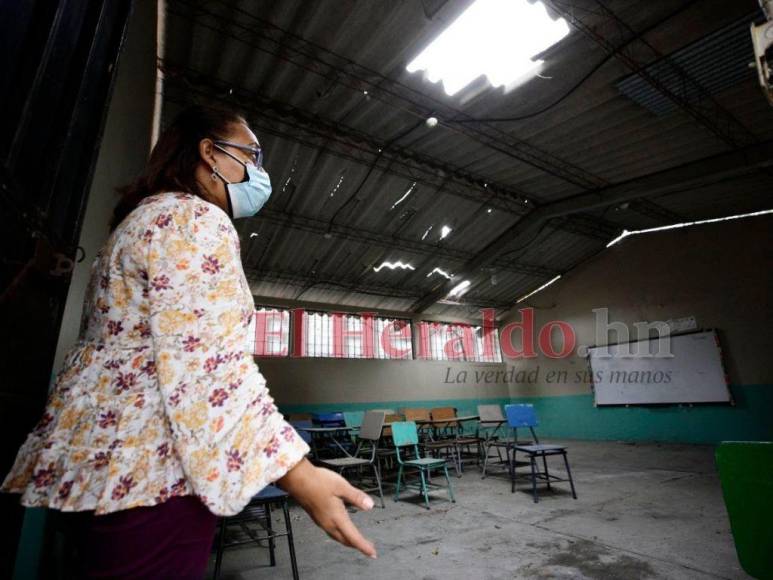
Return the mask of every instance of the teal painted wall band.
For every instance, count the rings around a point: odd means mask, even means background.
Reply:
[[[460,415],[477,414],[477,404],[530,403],[534,405],[540,421],[538,434],[544,437],[589,440],[616,440],[638,442],[655,442],[713,444],[726,440],[773,441],[773,385],[737,385],[730,387],[736,406],[721,404],[613,407],[594,407],[593,394],[554,396],[540,396],[482,399],[453,399],[418,401],[387,401],[364,403],[312,404],[278,405],[284,413],[322,412],[364,410],[377,408],[430,407],[447,406],[456,407]]]
[[[371,409],[383,409],[387,408],[396,410],[407,407],[455,407],[460,415],[477,415],[477,404],[497,404],[504,405],[510,403],[510,398],[502,397],[500,398],[476,399],[452,399],[397,401],[384,401],[357,403],[296,404],[288,405],[278,404],[279,409],[285,414],[296,413],[328,412],[343,411],[365,411]]]

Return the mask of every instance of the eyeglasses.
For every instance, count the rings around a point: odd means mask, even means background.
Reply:
[[[213,142],[217,145],[233,147],[242,151],[249,155],[249,160],[254,164],[257,169],[261,169],[263,158],[262,148],[245,145],[228,141],[217,140]]]

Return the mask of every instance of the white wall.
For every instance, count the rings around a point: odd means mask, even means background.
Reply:
[[[267,382],[270,392],[279,405],[310,405],[340,403],[390,402],[503,398],[508,398],[508,385],[501,379],[497,381],[495,373],[499,371],[503,375],[504,365],[488,363],[439,362],[415,360],[381,360],[290,358],[286,359],[258,359],[258,365]]]
[[[539,373],[537,381],[517,376],[509,390],[512,401],[534,403],[540,419],[540,432],[547,437],[700,443],[714,443],[724,440],[773,440],[773,359],[770,352],[773,341],[773,269],[773,217],[763,216],[630,237],[606,250],[519,306],[535,308],[535,331],[553,319],[570,323],[576,332],[578,346],[622,342],[611,331],[606,339],[596,340],[593,309],[608,308],[609,320],[623,322],[633,332],[633,324],[694,316],[700,329],[717,328],[734,404],[595,407],[590,383],[582,377],[587,368],[585,359],[574,355],[559,360],[540,355],[535,358],[506,360],[508,365],[526,373]],[[505,323],[523,318],[515,309],[505,319]],[[566,370],[566,380],[557,374]]]
[[[633,331],[634,322],[665,320],[695,316],[699,328],[715,328],[719,330],[726,367],[731,384],[773,384],[773,366],[770,346],[773,340],[773,306],[771,302],[773,251],[773,217],[762,216],[681,229],[633,236],[608,249],[564,277],[556,283],[517,307],[535,307],[535,326],[537,330],[549,320],[564,320],[575,328],[578,345],[596,345],[593,308],[609,308],[609,319],[623,322]],[[512,396],[589,392],[589,383],[565,384],[514,384],[511,389]],[[585,360],[575,356],[559,360],[540,356],[536,359],[508,361],[522,368],[540,366],[542,370],[566,370],[572,372],[585,366]],[[503,323],[522,319],[517,308],[504,317]],[[619,342],[612,332],[608,341],[600,344]]]

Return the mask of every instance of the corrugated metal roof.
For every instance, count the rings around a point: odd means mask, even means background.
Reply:
[[[658,77],[671,91],[690,101],[699,101],[707,95],[714,95],[743,81],[755,77],[756,71],[748,66],[755,61],[750,35],[750,23],[759,13],[753,13],[706,36],[675,52],[666,59],[653,63],[645,68],[646,72]],[[617,88],[624,94],[642,106],[659,115],[665,115],[677,111],[677,105],[638,74],[632,74],[617,83]],[[705,92],[701,91],[697,85],[683,82],[677,71],[676,67],[688,74]]]
[[[508,123],[455,123],[458,119],[516,117],[555,101],[606,55],[599,45],[575,31],[546,54],[543,74],[508,93],[481,85],[449,98],[440,87],[404,70],[407,62],[470,4],[471,0],[415,2],[288,0],[281,2],[168,0],[165,57],[164,118],[168,119],[184,104],[192,101],[224,103],[243,109],[262,143],[275,192],[263,212],[238,224],[243,246],[243,259],[256,296],[404,312],[442,279],[426,275],[437,267],[455,274],[536,206],[632,179],[728,150],[728,145],[681,112],[657,116],[619,92],[617,85],[631,73],[612,57],[557,106],[535,117]],[[694,189],[636,204],[553,221],[522,248],[504,247],[504,256],[476,273],[462,304],[436,304],[428,315],[464,317],[481,305],[505,305],[603,249],[618,229],[650,227],[678,218],[693,219],[768,207],[766,174]],[[773,138],[773,117],[749,70],[737,71],[744,50],[740,19],[755,7],[753,2],[730,3],[708,0],[649,30],[647,39],[697,75],[706,73],[699,47],[718,58],[719,81],[708,83],[716,101],[760,140]],[[635,30],[649,29],[674,8],[674,4],[615,0],[604,3]],[[372,270],[382,260],[409,262],[415,271]],[[431,114],[442,121],[432,130],[422,122]],[[439,233],[444,224],[453,231],[441,241]]]

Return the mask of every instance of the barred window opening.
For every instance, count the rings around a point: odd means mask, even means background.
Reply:
[[[267,307],[257,307],[252,322],[254,340],[253,355],[260,357],[286,357],[289,353],[290,321],[290,310]]]
[[[443,361],[494,362],[502,362],[502,358],[497,327],[490,326],[474,326],[467,324],[432,322],[419,322],[418,353],[418,358],[426,360]]]
[[[305,349],[304,356],[309,357],[386,359],[413,359],[413,353],[410,321],[378,316],[367,313],[358,314],[344,313],[312,312],[303,311],[303,319],[304,345]]]

